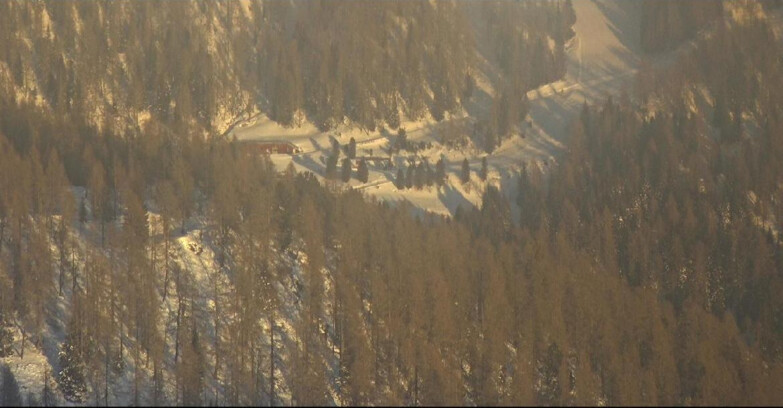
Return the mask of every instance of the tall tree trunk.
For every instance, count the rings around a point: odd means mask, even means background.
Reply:
[[[213,372],[214,378],[218,378],[220,357],[219,353],[220,339],[220,323],[219,319],[221,312],[219,302],[218,279],[218,275],[216,272],[213,283],[214,299],[215,307],[214,320],[213,324],[215,333],[214,344],[214,370]]]
[[[416,406],[418,405],[418,364],[414,364],[414,396],[413,405]]]
[[[153,373],[153,405],[160,405],[161,383],[161,370],[159,366],[158,361],[154,361],[153,366],[154,364]]]
[[[180,295],[180,299],[178,301],[178,308],[176,321],[175,348],[175,358],[174,360],[175,366],[178,361],[179,352],[180,336],[180,326],[183,310],[183,303]]]
[[[169,280],[169,245],[168,226],[164,225],[164,259],[165,268],[164,277],[164,285],[163,302],[165,302],[167,297],[167,291]]]
[[[257,384],[257,376],[258,372],[257,367],[257,359],[255,345],[255,341],[251,339],[250,344],[248,349],[249,351],[251,361],[250,362],[251,371],[250,372],[251,380],[253,384],[253,396],[257,393],[258,389]],[[251,403],[255,403],[255,402],[251,400]]]
[[[43,406],[50,406],[51,402],[49,401],[50,395],[48,375],[48,371],[45,367],[44,370],[44,387],[42,393],[42,402]]]
[[[72,292],[75,293],[77,288],[77,268],[78,268],[75,261],[75,250],[74,246],[76,245],[71,245],[71,265],[72,285]]]
[[[0,253],[1,255],[3,246],[2,244],[4,240],[5,230],[6,223],[5,220],[0,220]]]
[[[133,378],[134,386],[134,406],[139,406],[139,349],[138,342],[134,348],[134,380]],[[138,330],[138,326],[137,324],[136,336],[137,340],[139,335]]]
[[[20,357],[22,360],[24,357],[25,346],[26,338],[26,331],[21,323],[19,321],[18,325],[22,334],[21,350]]]
[[[107,335],[105,343],[106,350],[105,351],[105,369],[104,400],[104,405],[108,407],[108,389],[109,379],[110,359],[111,351],[110,353],[109,338]]]
[[[275,377],[274,373],[275,367],[274,344],[274,323],[275,325],[274,309],[272,309],[269,319],[270,327],[270,406],[274,406],[275,400]]]
[[[59,287],[59,296],[63,296],[64,277],[66,257],[65,254],[65,239],[60,240],[62,241],[58,240],[59,254],[60,261],[59,268],[59,277],[58,281]],[[0,247],[2,241],[0,238]]]

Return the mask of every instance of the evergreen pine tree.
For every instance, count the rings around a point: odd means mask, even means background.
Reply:
[[[387,111],[385,116],[386,122],[390,128],[394,129],[399,128],[400,124],[399,108],[398,108],[396,95],[390,99],[392,100],[387,107]]]
[[[50,378],[48,369],[44,367],[44,372],[43,387],[40,396],[41,396],[40,401],[42,406],[52,406],[55,401],[55,397],[53,393],[52,388],[50,385]],[[28,399],[28,405],[32,405],[29,401]]]
[[[408,188],[412,188],[414,184],[415,172],[415,164],[409,164],[409,165],[406,171],[406,187]]]
[[[360,160],[359,164],[358,165],[357,175],[357,179],[362,182],[365,183],[368,181],[369,177],[369,170],[367,164],[365,160]]]
[[[576,16],[575,11],[573,8],[572,0],[566,0],[563,5],[562,12],[562,20],[563,40],[566,41],[572,38],[576,34],[572,27],[576,22]]]
[[[460,179],[463,184],[469,183],[470,179],[470,166],[468,161],[466,157],[463,161],[462,166]]]
[[[86,198],[82,197],[79,207],[79,221],[84,224],[87,220],[87,213],[85,199]]]
[[[341,176],[341,180],[344,182],[349,182],[351,178],[352,170],[351,166],[352,166],[351,160],[350,158],[346,158],[342,160]]]
[[[78,349],[76,343],[77,337],[73,330],[73,322],[61,347],[59,354],[59,362],[61,369],[58,380],[61,389],[65,399],[71,402],[83,402],[87,391],[85,383],[85,365],[81,353]]]
[[[446,180],[445,163],[442,157],[436,164],[435,180],[439,186],[441,186],[445,184]]]
[[[397,176],[395,180],[396,187],[401,190],[405,188],[407,186],[405,178],[405,173],[402,168],[398,168]]]
[[[2,311],[0,311],[0,358],[9,356],[12,354],[13,336],[13,332],[11,331],[10,324],[6,319]]]
[[[351,138],[347,147],[347,154],[348,158],[353,159],[356,157],[356,141],[354,137],[351,137]]]
[[[465,76],[465,83],[462,97],[463,101],[465,100],[469,100],[472,96],[474,92],[476,84],[475,80],[469,72]]]
[[[418,190],[422,189],[425,183],[426,174],[425,169],[423,163],[419,163],[419,165],[415,166],[414,175],[414,184],[416,189]]]
[[[526,93],[522,93],[522,94],[518,108],[518,113],[517,111],[518,116],[517,120],[521,123],[524,122],[529,112],[530,105],[529,100]]]
[[[336,157],[337,158],[339,158],[341,147],[340,143],[335,139],[333,137],[332,142],[332,155]]]
[[[713,124],[725,135],[728,131],[729,126],[730,128],[731,119],[727,105],[725,99],[722,94],[718,94],[715,98],[715,104],[713,118]]]
[[[327,159],[325,174],[325,178],[332,180],[336,179],[337,175],[337,165],[338,159],[336,154],[331,154]]]
[[[427,161],[424,162],[425,168],[425,184],[429,187],[433,185],[435,180],[435,176],[434,172],[432,168]]]
[[[191,330],[190,341],[186,342],[183,348],[182,363],[180,367],[182,380],[182,392],[183,404],[187,406],[198,406],[203,404],[202,397],[204,386],[204,356],[197,329],[194,325]]]
[[[403,128],[399,128],[396,141],[395,144],[395,148],[394,150],[398,152],[401,150],[407,150],[408,145],[407,138],[407,134],[405,129]]]
[[[563,356],[556,343],[552,342],[547,349],[543,359],[539,363],[538,367],[539,375],[543,382],[538,392],[538,404],[543,405],[559,405],[561,393],[560,374],[560,368]]]
[[[484,148],[487,153],[490,153],[499,145],[498,138],[494,130],[493,131],[491,126],[486,129],[484,137]]]

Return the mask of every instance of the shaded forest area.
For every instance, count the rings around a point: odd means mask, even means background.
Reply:
[[[98,129],[118,128],[112,132],[135,134],[148,115],[182,133],[223,128],[237,117],[258,107],[280,124],[293,125],[307,120],[326,130],[347,120],[370,131],[383,123],[396,130],[402,116],[414,120],[428,114],[440,121],[446,112],[457,112],[475,89],[476,30],[486,30],[498,45],[497,55],[488,56],[502,67],[501,84],[515,101],[525,91],[564,75],[563,43],[571,36],[575,17],[569,0],[521,2],[503,1],[482,2],[478,7],[464,3],[411,1],[293,2],[282,1],[250,2],[248,6],[233,2],[134,2],[128,1],[94,2],[47,1],[41,2],[3,2],[0,6],[0,82],[6,91],[47,106],[59,115],[79,116]]]
[[[641,31],[641,47],[648,52],[660,52],[673,48],[684,40],[691,39],[698,32],[703,29],[710,23],[723,17],[724,5],[723,1],[700,0],[688,1],[662,0],[660,1],[646,1],[641,3],[642,10]]]
[[[783,357],[783,305],[778,294],[783,287],[783,257],[779,233],[783,216],[783,170],[780,159],[783,145],[781,86],[781,48],[765,21],[757,20],[733,26],[719,25],[714,36],[699,41],[697,50],[669,69],[661,72],[641,71],[638,80],[639,98],[646,107],[636,109],[627,97],[598,106],[584,108],[580,119],[573,126],[568,155],[545,186],[534,170],[522,177],[518,202],[522,210],[522,225],[534,229],[546,227],[559,231],[575,245],[588,251],[614,273],[621,275],[630,287],[652,288],[681,316],[693,308],[709,312],[723,321],[735,322],[745,343],[757,349],[766,361],[779,363]],[[710,363],[696,359],[677,369],[680,375],[698,374],[693,381],[683,377],[683,384],[709,386],[710,381],[703,371]]]
[[[640,3],[642,10],[640,32],[642,49],[650,53],[658,53],[672,49],[686,40],[691,40],[701,31],[708,28],[718,20],[723,19],[726,13],[727,3],[723,1],[701,0],[680,1],[674,0],[661,0],[659,1],[645,1]],[[754,2],[746,3],[744,8],[740,3],[732,5],[738,9],[744,9],[752,12],[754,5],[758,4],[765,13],[780,8],[783,4],[782,0],[758,0]]]

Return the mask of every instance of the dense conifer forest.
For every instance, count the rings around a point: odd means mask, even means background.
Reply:
[[[401,114],[414,120],[426,114],[438,118],[459,108],[475,87],[472,69],[476,55],[474,37],[486,34],[498,45],[494,55],[482,56],[496,60],[504,75],[502,87],[515,96],[564,75],[562,51],[575,19],[569,2],[524,2],[494,1],[483,4],[411,1],[286,2],[276,1],[250,3],[249,7],[232,2],[114,1],[110,2],[12,1],[0,3],[0,61],[5,62],[1,82],[10,93],[33,99],[60,115],[80,116],[97,127],[119,128],[119,132],[138,132],[139,121],[150,116],[180,132],[225,130],[226,122],[255,107],[263,109],[273,119],[287,126],[309,120],[324,130],[348,120],[370,130],[381,124],[397,129]]]
[[[522,115],[525,91],[563,76],[563,45],[573,35],[570,2],[489,2],[482,6],[452,2],[253,2],[250,16],[227,2],[50,2],[0,2],[0,407],[23,404],[312,405],[762,405],[783,403],[783,252],[780,234],[783,206],[783,48],[765,19],[734,23],[722,18],[722,2],[643,2],[642,45],[653,54],[693,39],[695,49],[667,67],[642,66],[630,92],[584,108],[571,124],[566,152],[546,171],[530,162],[520,172],[516,198],[488,184],[479,207],[460,207],[453,217],[414,213],[407,204],[378,201],[339,182],[346,165],[333,162],[332,176],[322,182],[310,172],[276,171],[268,155],[249,154],[215,129],[221,111],[239,112],[256,103],[281,124],[308,119],[324,129],[346,120],[367,128],[425,114],[436,118],[459,108],[470,92],[475,18],[494,22],[486,36],[498,38],[497,58],[504,83],[484,124],[501,140],[505,118]],[[40,373],[42,388],[23,391],[9,366],[26,354],[45,353],[52,370]],[[398,169],[399,188],[445,188],[443,162]],[[210,49],[228,45],[230,60],[222,60]],[[714,35],[699,38],[696,29],[712,23]],[[471,170],[466,159],[460,177],[469,182]],[[151,116],[141,124],[135,119],[144,110]],[[487,181],[486,158],[478,177]]]

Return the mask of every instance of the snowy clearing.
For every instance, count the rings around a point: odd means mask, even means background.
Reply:
[[[615,0],[573,2],[578,21],[575,26],[576,36],[567,46],[567,73],[564,79],[528,92],[530,103],[529,122],[522,131],[523,135],[514,135],[488,156],[489,172],[488,183],[500,186],[507,195],[514,194],[519,170],[526,164],[538,166],[544,170],[555,161],[564,148],[568,124],[578,113],[584,102],[595,102],[609,95],[617,95],[629,84],[639,65],[640,53],[638,44],[640,15],[639,5],[634,2]],[[476,174],[486,153],[478,147],[470,146],[451,150],[440,143],[442,133],[471,133],[474,119],[464,112],[437,122],[429,118],[417,121],[403,121],[402,125],[411,141],[431,142],[433,147],[413,154],[399,154],[390,156],[395,167],[388,169],[371,164],[368,184],[352,179],[349,185],[377,198],[393,202],[404,200],[421,210],[442,214],[453,214],[457,207],[478,204],[487,183],[480,182]],[[275,154],[270,156],[277,169],[282,170],[292,162],[297,171],[310,171],[322,178],[332,147],[332,137],[345,146],[353,136],[357,143],[357,157],[388,156],[388,148],[396,136],[396,131],[381,128],[369,133],[345,124],[324,133],[308,122],[298,127],[286,128],[259,114],[235,126],[229,134],[242,141],[289,141],[302,149],[302,153],[293,155]],[[426,187],[421,190],[410,189],[398,190],[394,183],[398,167],[411,160],[426,160],[433,166],[442,157],[445,161],[450,183],[442,188]],[[490,78],[494,77],[489,64],[479,61],[477,77],[478,94],[465,109],[472,112],[488,109],[475,104],[487,104],[491,99],[486,96],[494,92]],[[471,184],[463,185],[458,181],[461,163],[467,157],[473,173]]]

